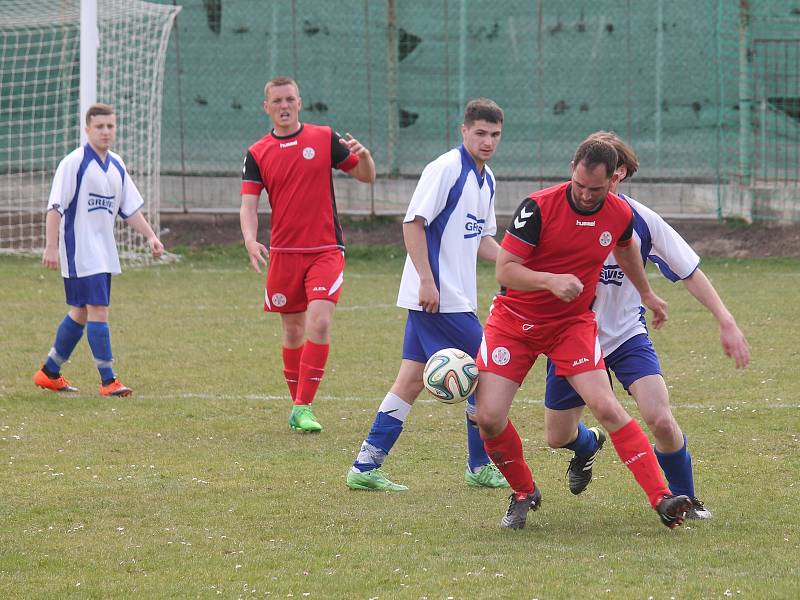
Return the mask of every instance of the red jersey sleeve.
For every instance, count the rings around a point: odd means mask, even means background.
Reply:
[[[627,227],[621,235],[616,245],[616,246],[625,247],[629,246],[633,241],[634,219],[633,213],[631,209],[630,220]]]
[[[262,189],[266,188],[263,182],[262,177],[257,162],[249,150],[245,157],[242,172],[242,181],[240,194],[245,195],[260,195]]]
[[[528,197],[523,200],[515,212],[504,236],[501,246],[509,252],[521,258],[527,258],[539,243],[542,223],[540,207],[534,199]]]
[[[341,142],[341,136],[336,132],[332,130],[331,141],[331,156],[332,166],[346,172],[352,169],[358,164],[359,160],[358,156],[350,153],[347,149]]]

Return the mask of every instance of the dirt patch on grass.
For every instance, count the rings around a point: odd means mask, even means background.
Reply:
[[[693,221],[671,221],[673,226],[701,256],[746,258],[753,257],[800,257],[800,225],[750,225],[712,221]],[[242,243],[238,214],[213,215],[209,214],[161,214],[162,239],[168,249],[178,246],[198,247]],[[400,218],[379,217],[375,218],[363,218],[343,217],[342,222],[347,245],[402,245],[402,229]],[[262,217],[259,230],[259,238],[263,243],[267,243],[269,232],[269,217]]]

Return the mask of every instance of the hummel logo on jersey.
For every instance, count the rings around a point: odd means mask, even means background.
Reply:
[[[311,290],[315,292],[320,291],[327,291],[327,288],[323,286],[316,286]]]
[[[293,141],[285,143],[281,143],[279,144],[280,148],[285,148],[295,146],[299,145],[298,144],[298,140],[293,140]]]
[[[637,461],[643,457],[646,456],[646,452],[640,452],[628,459],[624,462],[625,466],[632,464],[632,463]]]
[[[612,265],[604,265],[601,271],[599,282],[606,285],[612,285],[621,286],[625,277],[624,273],[617,264]]]
[[[589,358],[583,357],[574,361],[572,365],[573,367],[589,362]]]
[[[472,238],[481,235],[485,223],[485,219],[479,219],[475,216],[469,213],[466,214],[467,220],[465,224],[465,229],[467,233],[464,234],[464,239]]]
[[[579,226],[585,226],[594,227],[596,223],[595,221],[586,221],[576,220],[576,225]]]
[[[524,207],[521,206],[519,216],[514,218],[514,225],[516,229],[520,229],[526,225],[527,219],[533,215],[533,211],[526,211]]]

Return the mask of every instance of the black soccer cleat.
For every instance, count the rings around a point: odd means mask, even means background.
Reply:
[[[525,526],[527,515],[529,511],[535,511],[540,507],[542,499],[542,494],[537,486],[532,493],[526,494],[522,494],[512,493],[510,497],[510,503],[505,516],[501,520],[500,525],[502,528],[515,529],[521,529]]]
[[[704,503],[697,497],[690,498],[692,506],[686,513],[685,519],[700,520],[706,520],[710,519],[714,516],[711,511],[705,507]]]
[[[669,528],[673,529],[681,525],[686,517],[686,513],[692,508],[692,501],[689,497],[684,495],[676,496],[669,494],[665,494],[656,506],[656,510],[663,524]]]
[[[569,488],[572,494],[577,495],[586,489],[592,480],[592,471],[594,460],[606,441],[606,434],[598,427],[593,427],[588,429],[597,437],[598,445],[597,450],[592,454],[586,457],[581,457],[576,454],[571,460],[567,471]]]

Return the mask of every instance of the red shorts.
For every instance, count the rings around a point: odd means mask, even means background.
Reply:
[[[555,364],[557,376],[569,376],[605,367],[597,335],[597,324],[592,311],[566,319],[538,324],[526,322],[502,306],[495,306],[487,319],[484,329],[484,337],[476,362],[480,371],[488,371],[521,384],[540,353],[545,355]]]
[[[322,299],[337,303],[340,295],[343,281],[344,255],[341,250],[332,250],[319,253],[271,253],[265,286],[264,311],[283,313],[294,313],[306,311],[310,300]]]

